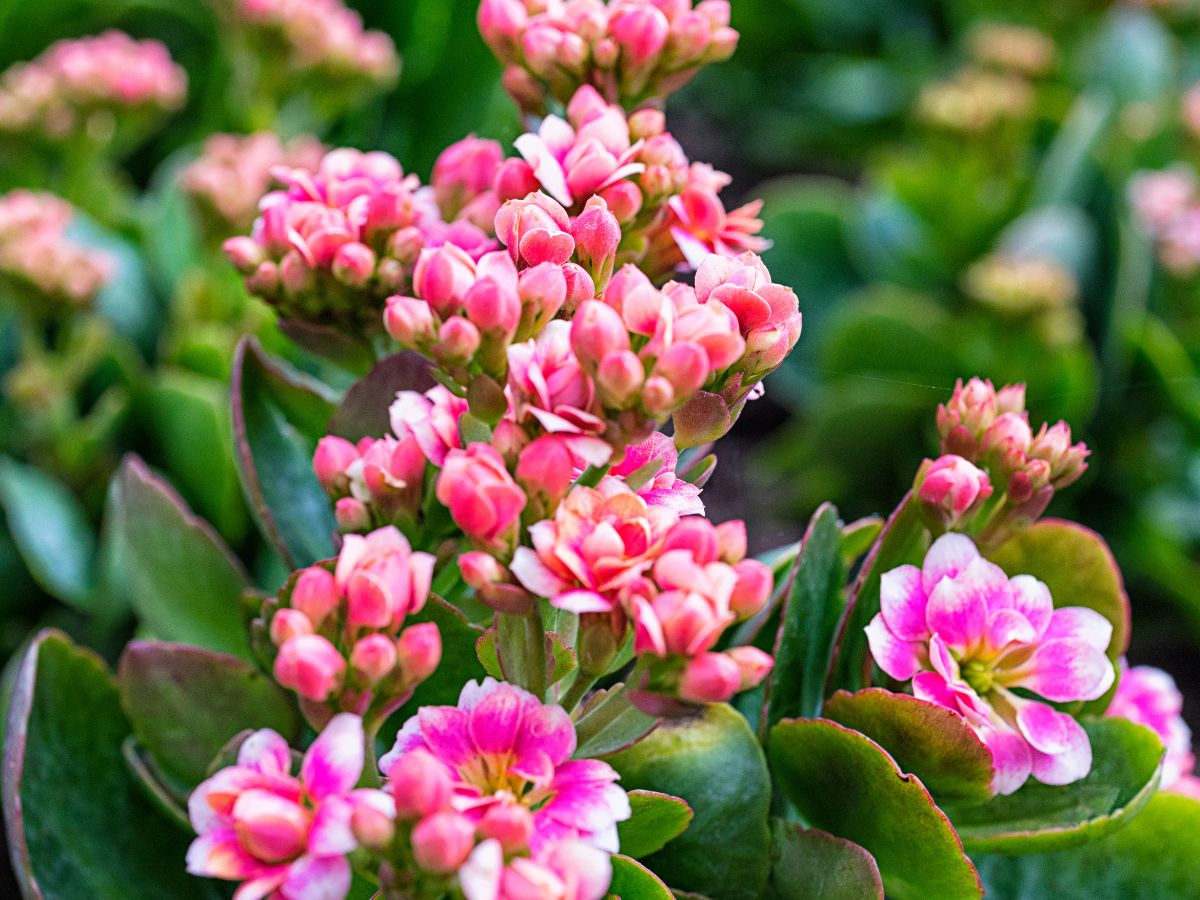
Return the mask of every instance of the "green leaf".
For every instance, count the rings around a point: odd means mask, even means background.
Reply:
[[[243,620],[241,597],[249,581],[241,565],[209,525],[193,515],[184,502],[166,482],[154,475],[138,457],[127,455],[112,485],[106,538],[110,540],[116,573],[144,627],[157,638],[188,643],[249,658],[248,628]]]
[[[625,900],[673,900],[672,892],[657,875],[645,866],[626,855],[617,855],[612,858],[612,880],[609,890],[610,895]]]
[[[187,788],[180,784],[168,784],[169,778],[163,775],[153,760],[134,735],[129,735],[122,743],[122,753],[129,770],[139,787],[156,808],[186,832],[190,832],[191,828],[186,808]]]
[[[973,851],[1029,852],[1061,848],[1090,841],[1114,829],[1140,810],[1157,788],[1164,748],[1152,731],[1121,718],[1104,718],[1081,722],[1091,742],[1093,757],[1091,770],[1084,779],[1065,786],[1044,785],[1031,779],[1013,795],[995,797],[990,803],[961,809],[946,807],[965,845]]]
[[[623,685],[619,684],[610,688],[599,690],[590,695],[583,707],[576,722],[577,744],[575,758],[589,758],[613,753],[628,747],[644,737],[656,727],[658,720],[642,712],[633,706]]]
[[[775,900],[884,900],[883,888],[878,868],[870,854],[857,844],[816,829],[805,829],[775,818],[772,822],[772,855],[773,863],[768,897]]]
[[[692,823],[683,834],[643,862],[675,889],[700,892],[717,900],[756,900],[764,895],[770,870],[770,838],[768,820],[771,788],[762,749],[742,716],[726,704],[713,704],[688,717],[663,721],[655,730],[632,747],[607,758],[621,776],[621,784],[626,790],[641,789],[663,792],[683,799],[695,811]]]
[[[768,747],[778,789],[791,802],[807,824],[863,846],[875,859],[888,895],[896,900],[961,900],[982,895],[978,877],[947,817],[934,803],[926,788],[915,776],[903,774],[886,752],[868,737],[826,719],[796,719],[779,722],[770,733]]]
[[[399,391],[408,390],[423,392],[435,384],[429,373],[430,364],[425,358],[410,350],[383,358],[368,374],[349,388],[329,422],[329,432],[354,442],[364,437],[380,437],[391,432],[389,410]]]
[[[312,471],[312,454],[335,408],[331,393],[322,385],[267,354],[253,338],[244,338],[236,350],[231,386],[236,458],[243,490],[263,534],[281,553],[290,567],[299,568],[333,555],[336,526],[330,501]]]
[[[853,694],[843,691],[836,692],[825,704],[824,713],[831,720],[862,733],[883,747],[894,759],[901,770],[915,775],[938,798],[983,802],[993,797],[990,785],[994,772],[991,753],[961,716],[947,708],[906,695],[893,693],[880,688],[868,688]]]
[[[1134,819],[1116,832],[1077,847],[1054,852],[1023,855],[980,854],[976,860],[990,900],[1026,900],[1030,898],[1054,898],[1058,900],[1095,900],[1099,898],[1120,898],[1124,900],[1162,900],[1195,896],[1200,880],[1200,801],[1172,793],[1157,793]]]
[[[631,818],[617,825],[622,853],[634,859],[639,859],[658,851],[686,830],[694,815],[689,805],[683,799],[655,791],[633,790],[628,794],[632,810]]]
[[[32,576],[47,593],[85,611],[91,608],[95,585],[93,572],[96,538],[79,502],[65,486],[40,470],[0,456],[0,504],[4,508],[10,534]]]
[[[238,658],[192,646],[150,641],[133,641],[127,646],[117,671],[122,705],[142,746],[151,753],[161,768],[193,787],[205,778],[211,761],[232,736],[246,729],[272,728],[290,742],[299,737],[299,721],[293,702],[275,683],[256,668]]]
[[[1008,575],[1029,574],[1044,582],[1050,590],[1055,607],[1083,606],[1097,611],[1112,623],[1114,631],[1107,653],[1114,661],[1121,657],[1128,647],[1130,631],[1130,603],[1119,568],[1108,545],[1099,534],[1077,523],[1054,519],[1042,519],[1006,542],[990,556]]]
[[[842,609],[843,571],[841,557],[841,529],[836,508],[825,503],[816,512],[810,522],[790,577],[791,586],[782,610],[781,626],[775,647],[775,664],[767,686],[764,731],[784,717],[819,714],[824,693],[825,678],[833,652],[833,643]]]
[[[122,713],[113,679],[98,656],[76,647],[60,632],[46,631],[39,635],[24,657],[13,698],[4,752],[4,806],[7,830],[15,871],[25,897],[49,900],[126,900],[130,897],[188,898],[221,896],[213,884],[187,875],[183,864],[189,836],[172,826],[144,797],[126,766],[121,747],[130,729]]]
[[[496,648],[496,626],[491,626],[479,637],[476,643],[476,655],[487,674],[494,678],[503,680],[503,673],[500,666]]]

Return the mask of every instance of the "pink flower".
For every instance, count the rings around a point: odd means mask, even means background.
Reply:
[[[57,301],[69,309],[88,305],[114,274],[114,262],[108,255],[75,243],[66,234],[76,212],[70,204],[53,195],[22,190],[15,190],[0,197],[0,277],[16,281],[19,286],[31,288],[47,300]]]
[[[412,552],[408,541],[397,528],[389,526],[365,535],[346,535],[337,561],[335,580],[338,589],[346,599],[346,621],[348,629],[365,627],[396,632],[406,617],[423,609],[430,590],[434,560],[429,554]]]
[[[570,323],[562,320],[549,322],[538,338],[508,347],[508,384],[512,395],[514,420],[520,425],[532,417],[548,433],[586,434],[597,435],[604,433],[605,422],[597,414],[594,385],[581,366],[572,348]]]
[[[1164,790],[1181,792],[1200,797],[1200,781],[1194,773],[1196,761],[1192,752],[1191,733],[1182,716],[1183,698],[1171,676],[1160,669],[1144,666],[1130,668],[1122,661],[1122,672],[1117,690],[1105,714],[1124,718],[1149,728],[1157,734],[1166,749],[1161,783]]]
[[[390,813],[391,798],[377,790],[354,790],[364,765],[364,733],[361,719],[348,713],[334,717],[306,753],[298,777],[291,775],[291,751],[282,737],[270,730],[259,730],[243,741],[236,765],[223,769],[197,787],[189,799],[189,818],[198,835],[187,853],[187,868],[191,874],[243,882],[234,895],[236,900],[270,897],[291,900],[313,897],[344,898],[350,891],[351,869],[346,857],[359,845],[351,820],[359,807]]]
[[[1183,213],[1194,204],[1197,192],[1194,175],[1184,169],[1169,169],[1161,171],[1138,173],[1129,184],[1129,198],[1134,211],[1145,229],[1153,236],[1162,236]]]
[[[866,630],[873,657],[884,673],[903,682],[911,679],[915,697],[948,707],[961,714],[992,751],[995,766],[994,791],[1006,794],[1015,791],[1030,775],[1047,784],[1066,784],[1084,777],[1091,767],[1091,749],[1085,732],[1070,715],[1014,692],[1015,687],[1053,702],[1091,700],[1102,696],[1114,682],[1114,667],[1105,655],[1112,633],[1112,625],[1096,611],[1080,607],[1055,608],[1046,585],[1026,574],[1010,578],[998,567],[982,558],[970,539],[958,533],[940,537],[928,551],[921,569],[904,565],[882,575],[880,610]]]
[[[734,257],[746,252],[761,253],[771,245],[758,235],[763,223],[757,216],[762,208],[762,200],[753,201],[728,212],[717,194],[729,181],[728,176],[697,163],[690,168],[688,187],[668,201],[671,214],[666,227],[689,267],[695,269],[711,254]]]
[[[485,549],[501,551],[515,543],[520,515],[526,504],[525,494],[511,477],[500,454],[488,444],[473,443],[464,450],[454,449],[447,453],[436,486],[437,499],[449,509],[454,520],[467,536]]]
[[[469,136],[447,147],[438,157],[434,164],[431,180],[439,206],[443,212],[453,215],[470,201],[491,189],[504,154],[498,142]]]
[[[507,248],[514,262],[533,266],[546,261],[561,266],[571,258],[575,245],[571,235],[569,217],[561,205],[546,194],[538,192],[519,200],[509,200],[500,207],[495,220],[495,229],[498,240]]]
[[[503,845],[494,838],[479,843],[459,872],[460,885],[466,900],[598,900],[607,895],[612,876],[612,863],[609,855],[581,841],[565,840],[548,845],[533,857],[519,856],[505,862]]]
[[[961,457],[948,454],[940,457],[929,466],[917,490],[917,498],[935,518],[943,529],[948,529],[990,497],[993,491],[987,474]]]
[[[402,440],[411,435],[417,442],[426,458],[436,466],[441,467],[449,450],[460,448],[459,421],[468,408],[468,401],[455,395],[439,384],[422,394],[412,391],[401,391],[388,411],[393,431]]]
[[[650,506],[664,506],[671,509],[680,516],[704,513],[704,505],[699,498],[701,488],[677,476],[678,455],[671,437],[655,431],[646,441],[626,448],[622,459],[610,469],[609,475],[627,480],[636,473],[648,471],[656,461],[662,464],[657,471],[645,478],[635,490]]]

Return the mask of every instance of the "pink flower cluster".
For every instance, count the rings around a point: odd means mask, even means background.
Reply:
[[[997,392],[990,381],[973,378],[965,384],[959,379],[949,403],[939,405],[937,417],[942,453],[956,455],[987,470],[991,485],[1005,487],[1005,499],[1013,517],[1026,521],[1037,519],[1055,492],[1075,482],[1087,468],[1086,459],[1090,452],[1082,442],[1073,444],[1070,426],[1063,420],[1052,426],[1045,422],[1034,435],[1025,408],[1025,385],[1009,385]],[[967,473],[967,482],[978,477]]]
[[[335,502],[335,516],[342,531],[364,531],[384,525],[405,525],[415,519],[423,497],[426,456],[414,437],[409,434],[399,440],[391,436],[376,439],[364,437],[356,444],[332,435],[319,440],[314,456],[313,467],[319,482]]]
[[[404,625],[407,617],[423,609],[429,594],[435,559],[427,553],[413,552],[406,538],[391,525],[365,535],[346,535],[335,566],[315,565],[297,572],[276,601],[265,606],[261,621],[275,650],[273,669],[277,682],[299,694],[306,716],[319,727],[337,709],[353,712],[376,721],[395,709],[436,669],[441,657],[441,637],[435,623]]]
[[[478,24],[485,41],[506,68],[503,79],[506,88],[523,109],[536,113],[544,112],[547,94],[566,104],[580,84],[592,84],[610,101],[635,106],[649,98],[662,99],[688,82],[702,66],[728,59],[737,47],[738,33],[729,27],[730,5],[726,0],[703,0],[694,7],[691,0],[578,0],[566,3],[541,0],[484,0],[479,7]]]
[[[1200,799],[1200,779],[1195,772],[1196,760],[1192,751],[1191,732],[1182,716],[1183,698],[1171,676],[1162,670],[1147,666],[1127,667],[1122,660],[1122,669],[1117,690],[1106,712],[1107,715],[1124,718],[1149,728],[1157,734],[1166,749],[1161,780],[1162,789]]]
[[[866,629],[872,656],[884,673],[902,682],[911,681],[914,696],[958,712],[992,752],[995,770],[992,788],[998,794],[1011,794],[1031,775],[1043,783],[1061,785],[1083,778],[1091,768],[1092,753],[1086,731],[1069,715],[1026,695],[1031,694],[1055,703],[1098,699],[1111,687],[1116,673],[1106,654],[1113,627],[1102,615],[1086,607],[1055,607],[1046,585],[1029,575],[1007,576],[1000,568],[981,557],[973,542],[963,534],[946,534],[933,543],[920,568],[905,565],[883,574],[879,612]]]
[[[121,31],[109,30],[98,36],[56,42],[31,62],[13,65],[0,76],[0,132],[34,134],[54,141],[65,140],[85,131],[88,140],[96,141],[112,135],[115,126],[129,124],[138,117],[153,120],[184,105],[187,83],[185,71],[173,63],[165,46],[154,40],[137,41]],[[117,122],[99,120],[100,112],[117,117]]]
[[[250,135],[214,134],[206,138],[201,155],[180,173],[180,184],[197,205],[208,226],[221,239],[250,228],[258,212],[259,199],[272,187],[272,171],[277,167],[292,169],[317,169],[326,150],[316,138],[301,136],[284,143],[274,132],[259,132]]]
[[[37,314],[44,313],[40,301],[48,301],[74,308],[86,305],[113,275],[113,262],[106,254],[74,243],[66,236],[74,211],[69,203],[52,195],[18,190],[0,197],[0,278],[12,283],[19,294],[31,289],[39,296],[29,307]]]
[[[1143,172],[1135,176],[1129,184],[1129,201],[1143,228],[1156,241],[1160,261],[1176,277],[1185,278],[1193,276],[1200,267],[1200,197],[1195,176],[1190,170],[1181,166],[1162,170]]]
[[[317,77],[323,80],[328,91],[330,78],[336,83],[360,81],[382,88],[393,84],[399,74],[399,62],[392,39],[384,32],[364,29],[361,16],[338,0],[221,0],[228,18],[253,40],[262,44],[262,63],[270,66],[278,56],[284,58],[292,76],[299,74]]]
[[[321,898],[340,900],[349,894],[352,876],[347,856],[368,836],[361,825],[378,818],[389,820],[395,816],[392,796],[380,790],[355,788],[364,767],[364,731],[361,719],[344,712],[332,719],[306,753],[298,776],[291,774],[291,751],[283,737],[268,729],[253,733],[241,744],[236,765],[222,769],[195,789],[188,802],[190,822],[198,834],[187,853],[187,869],[191,874],[241,882],[234,900]]]
[[[630,817],[630,803],[611,766],[598,760],[572,759],[577,738],[569,715],[559,706],[544,704],[520,688],[488,678],[481,683],[467,682],[456,707],[424,707],[400,729],[395,746],[380,762],[397,810],[397,830],[422,878],[444,879],[447,891],[456,888],[469,900],[544,898],[551,900],[597,900],[606,895],[611,876],[610,854],[618,852],[617,823]]]

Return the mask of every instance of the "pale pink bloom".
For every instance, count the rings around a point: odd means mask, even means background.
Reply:
[[[1161,237],[1159,252],[1160,259],[1170,272],[1178,277],[1191,277],[1200,267],[1200,206],[1190,205],[1169,223]]]
[[[520,425],[532,418],[547,432],[586,435],[601,435],[606,424],[598,414],[594,386],[572,349],[571,324],[563,320],[556,320],[549,323],[536,339],[508,346],[508,385],[512,398],[514,420]]]
[[[1056,489],[1067,486],[1077,480],[1087,468],[1086,458],[1091,452],[1083,442],[1071,444],[1072,434],[1069,426],[1064,420],[1052,425],[1044,424],[1031,442],[1028,453],[1029,457],[1045,461],[1049,467],[1049,479]]]
[[[313,469],[326,492],[336,499],[353,499],[356,504],[352,524],[369,527],[371,520],[394,521],[414,514],[420,503],[426,459],[415,437],[408,435],[401,441],[389,436],[378,439],[364,438],[356,445],[336,436],[327,436],[321,439],[314,454]],[[343,506],[343,516],[347,516],[348,508]],[[360,508],[366,514],[361,517],[357,514]]]
[[[993,489],[986,473],[961,457],[948,454],[940,457],[929,466],[917,490],[917,499],[936,515],[945,529],[951,527],[971,511],[975,509],[991,496]]]
[[[459,421],[468,408],[468,401],[455,395],[443,386],[438,385],[421,394],[413,391],[401,391],[388,411],[394,434],[403,439],[411,435],[417,442],[426,458],[436,466],[443,465],[447,452],[461,447]]]
[[[1128,668],[1122,660],[1122,672],[1117,690],[1105,714],[1124,718],[1149,728],[1157,734],[1166,749],[1161,780],[1162,789],[1170,791],[1175,790],[1185,793],[1195,793],[1199,783],[1194,772],[1196,761],[1192,751],[1191,732],[1182,716],[1183,698],[1172,677],[1161,669],[1145,666]]]
[[[87,305],[115,274],[115,262],[106,254],[76,243],[68,238],[67,231],[75,215],[74,207],[52,194],[15,190],[0,197],[0,275],[32,287],[48,300],[60,301],[71,307]]]
[[[1182,168],[1138,173],[1131,181],[1129,187],[1129,200],[1137,217],[1148,233],[1161,238],[1180,216],[1193,205],[1197,197],[1196,180],[1192,173]]]
[[[565,839],[579,840],[606,853],[618,852],[616,824],[631,815],[627,794],[615,784],[619,776],[606,762],[571,758],[577,744],[572,720],[561,707],[542,703],[521,688],[487,678],[481,684],[471,680],[464,686],[457,706],[425,706],[399,730],[394,747],[380,761],[381,771],[407,783],[411,778],[409,756],[420,753],[420,768],[432,770],[430,758],[443,768],[443,776],[428,770],[425,777],[450,780],[444,810],[461,815],[485,831],[492,831],[489,815],[508,807],[519,807],[532,815],[527,847],[536,856],[544,847]],[[436,815],[432,804],[446,793],[437,787],[411,811],[420,815]],[[501,835],[511,831],[511,824],[492,832]],[[401,800],[402,807],[414,806]]]
[[[344,536],[335,571],[335,581],[346,602],[346,622],[349,629],[360,627],[397,631],[407,616],[421,611],[428,597],[433,572],[434,558],[428,554],[412,551],[406,538],[397,528],[388,525],[365,536],[354,534]]]
[[[1009,578],[1000,568],[982,558],[968,536],[949,533],[935,541],[920,568],[904,565],[882,575],[880,610],[866,629],[873,658],[884,672],[900,681],[912,680],[914,696],[958,711],[989,747],[995,764],[994,791],[1006,794],[1016,790],[1030,775],[1047,784],[1068,784],[1085,776],[1091,767],[1092,752],[1086,733],[1070,715],[1014,692],[1015,687],[1055,703],[1097,699],[1113,685],[1114,669],[1105,652],[1112,637],[1112,625],[1096,611],[1080,607],[1055,608],[1046,585],[1027,574]]]
[[[704,513],[704,504],[699,498],[702,489],[676,475],[678,456],[672,439],[660,432],[654,432],[647,440],[639,444],[626,447],[622,459],[610,468],[609,475],[624,479],[639,472],[644,473],[656,461],[661,463],[661,467],[634,490],[649,504],[668,507],[681,516]]]
[[[756,200],[730,211],[726,210],[718,195],[721,188],[728,183],[728,177],[700,163],[694,163],[689,170],[689,181],[686,188],[668,201],[671,214],[666,227],[689,267],[695,270],[711,254],[735,257],[747,251],[760,254],[771,245],[768,241],[758,236],[763,224],[758,215],[762,207],[762,200]]]
[[[291,751],[282,737],[270,730],[256,731],[241,744],[237,764],[221,770],[197,787],[189,799],[189,818],[198,835],[187,853],[187,871],[196,875],[243,882],[234,895],[235,900],[322,898],[339,900],[349,894],[352,870],[346,858],[359,844],[352,823],[356,809],[367,808],[387,816],[392,809],[391,797],[381,791],[355,788],[364,765],[364,734],[361,719],[348,713],[334,716],[306,753],[298,777],[291,774]]]
[[[436,486],[437,499],[448,508],[454,520],[467,536],[484,548],[491,550],[504,550],[515,542],[521,513],[526,503],[525,494],[512,478],[500,454],[489,444],[473,443],[465,449],[454,449],[447,453]]]
[[[490,839],[479,843],[459,872],[459,883],[466,900],[600,900],[607,895],[612,876],[612,867],[610,855],[581,841],[564,840],[549,844],[532,857],[516,856],[506,863],[504,849],[498,840]]]

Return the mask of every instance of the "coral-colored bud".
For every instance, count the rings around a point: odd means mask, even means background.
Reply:
[[[292,608],[280,608],[272,617],[269,630],[270,637],[275,647],[281,647],[288,639],[301,635],[310,634],[314,631],[312,621],[300,610]]]
[[[353,497],[342,497],[335,503],[334,514],[339,530],[343,532],[355,532],[365,530],[371,526],[371,511],[365,503]]]
[[[453,316],[445,321],[439,329],[438,336],[441,351],[445,358],[452,361],[463,362],[471,359],[479,349],[482,339],[479,329],[469,320],[460,316]]]
[[[497,840],[506,854],[516,853],[526,848],[534,830],[533,814],[526,807],[511,803],[496,803],[489,807],[476,827],[481,838]]]
[[[262,246],[252,238],[247,236],[238,236],[226,240],[222,245],[222,250],[226,257],[235,268],[243,274],[248,275],[256,270],[265,259],[265,252]]]
[[[452,794],[453,784],[451,777],[445,766],[429,752],[423,749],[415,749],[398,758],[385,773],[388,779],[388,788],[395,800],[397,817],[401,819],[418,819],[443,810],[449,803]]]
[[[330,435],[319,439],[313,458],[313,470],[318,480],[328,494],[343,494],[348,490],[349,478],[346,471],[350,465],[359,459],[359,453],[355,445],[339,437]]]
[[[731,611],[740,619],[748,618],[763,608],[770,596],[773,586],[773,576],[770,568],[758,560],[744,559],[733,566],[738,577],[729,601]]]
[[[680,698],[688,702],[701,704],[725,702],[737,692],[741,683],[741,671],[737,663],[724,653],[704,653],[689,660],[680,682],[678,692]]]
[[[395,667],[398,656],[395,643],[384,634],[376,633],[364,636],[356,642],[350,654],[350,666],[372,684],[376,683],[389,676]]]
[[[629,349],[608,355],[601,360],[596,373],[596,383],[607,406],[622,409],[635,394],[641,389],[644,378],[644,367],[638,356]]]
[[[340,597],[333,574],[324,568],[313,566],[302,571],[297,578],[290,597],[290,605],[305,614],[311,622],[314,628],[319,628],[324,621],[339,605]]]
[[[751,646],[740,646],[730,649],[726,654],[734,661],[740,672],[740,683],[737,691],[743,691],[751,689],[759,685],[774,668],[774,659],[768,654],[758,648]]]
[[[374,272],[376,264],[376,255],[372,249],[359,242],[351,242],[341,246],[335,254],[331,268],[333,276],[340,282],[350,287],[361,288],[367,284]]]
[[[411,838],[414,859],[422,869],[438,874],[448,874],[457,870],[466,859],[474,845],[475,827],[468,818],[456,812],[438,812],[424,818],[414,827]]]
[[[408,683],[415,684],[425,680],[435,671],[441,659],[442,644],[439,630],[435,623],[423,623],[408,627],[400,635],[396,643],[399,664]]]
[[[340,688],[345,669],[345,660],[333,645],[322,636],[309,634],[294,637],[281,646],[274,665],[275,678],[282,686],[294,690],[304,698],[317,702],[323,702],[334,692]]]
[[[595,365],[610,355],[630,349],[628,330],[617,311],[603,301],[586,301],[577,310],[571,325],[571,346],[579,360],[586,365]]]
[[[747,530],[743,520],[730,520],[716,526],[716,532],[719,548],[718,554],[721,561],[734,565],[744,559],[747,551]]]
[[[435,324],[431,308],[424,300],[400,296],[388,297],[384,320],[385,327],[390,336],[406,348],[418,348],[434,339],[435,333]]]

